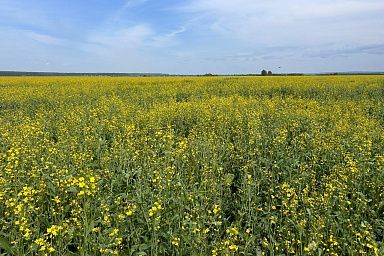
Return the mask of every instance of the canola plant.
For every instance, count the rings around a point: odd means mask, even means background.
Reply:
[[[0,78],[0,255],[375,255],[384,255],[384,76],[321,76],[315,77],[168,77],[164,78],[52,77],[30,77]]]

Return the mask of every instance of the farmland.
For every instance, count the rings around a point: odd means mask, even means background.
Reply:
[[[314,76],[310,77],[168,77],[164,78],[52,77],[28,77],[0,78],[0,254],[9,255],[384,255],[384,76]]]

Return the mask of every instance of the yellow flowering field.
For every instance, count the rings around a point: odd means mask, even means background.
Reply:
[[[0,255],[384,255],[384,76],[314,76],[310,77],[176,77],[154,78],[63,77],[30,77],[0,78]]]

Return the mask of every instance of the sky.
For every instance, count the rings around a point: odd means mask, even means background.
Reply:
[[[258,73],[263,69],[279,72],[303,72],[384,71],[384,0],[378,0],[183,0],[0,0],[0,70],[76,72],[157,72],[173,74],[235,74]]]

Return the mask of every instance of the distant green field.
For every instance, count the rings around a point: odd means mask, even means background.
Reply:
[[[0,255],[384,255],[384,76],[315,76],[311,77],[178,77],[150,78],[26,77],[0,78]]]

